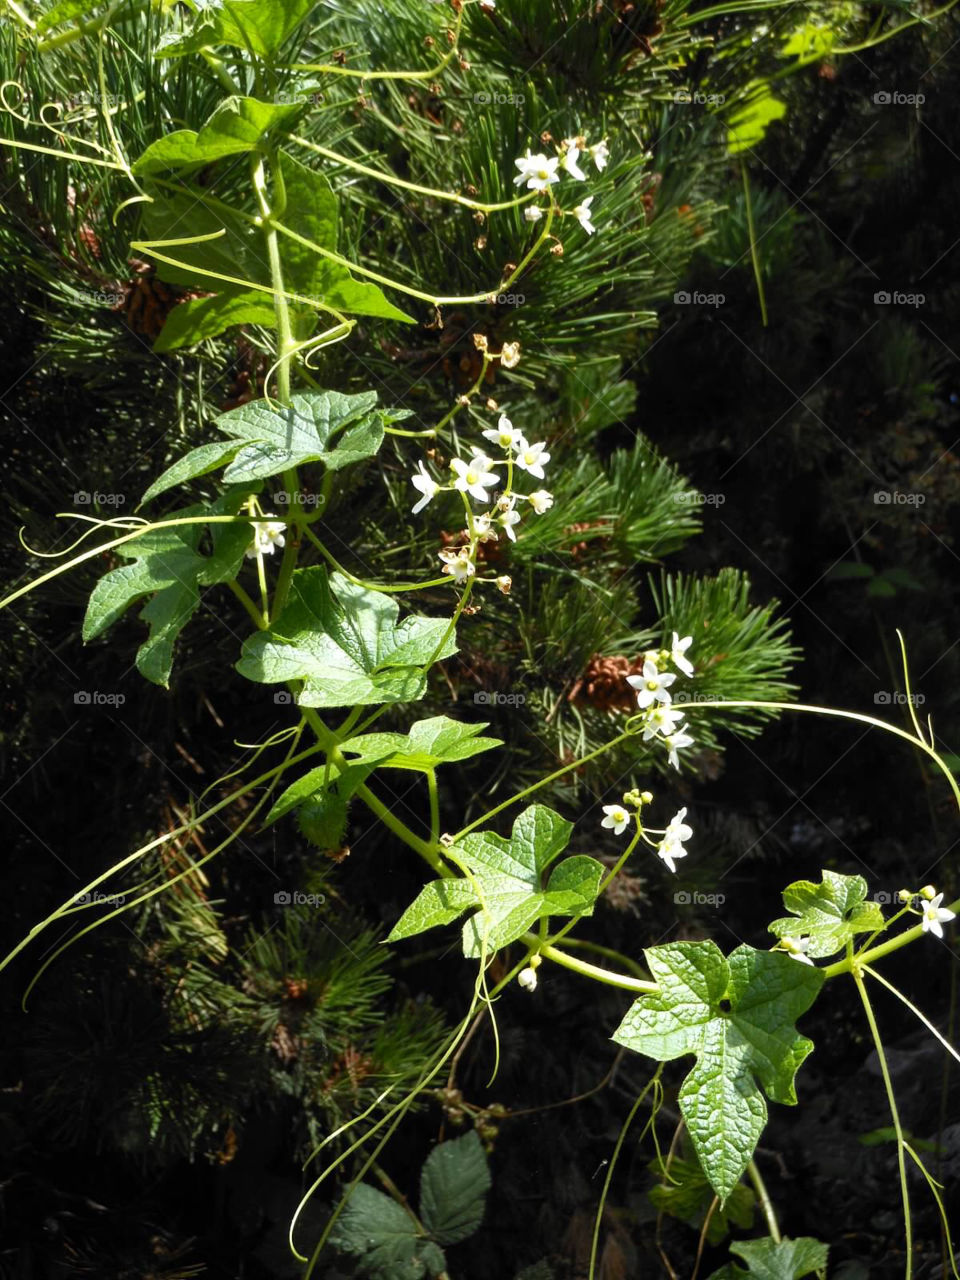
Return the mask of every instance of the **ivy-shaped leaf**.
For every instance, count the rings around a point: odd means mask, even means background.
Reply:
[[[753,1226],[755,1198],[750,1188],[741,1184],[735,1187],[723,1206],[710,1209],[716,1199],[714,1190],[697,1161],[674,1157],[666,1168],[662,1160],[653,1160],[649,1167],[661,1180],[647,1192],[648,1197],[655,1208],[687,1223],[699,1231],[710,1213],[706,1237],[708,1243],[716,1245],[729,1233],[731,1225],[747,1229]]]
[[[468,958],[480,958],[485,942],[488,955],[521,936],[539,917],[592,914],[604,868],[597,860],[581,855],[566,859],[555,868],[543,888],[543,874],[568,844],[573,825],[544,805],[532,805],[517,817],[508,841],[491,832],[470,833],[450,851],[469,868],[479,886],[479,895],[469,879],[445,879],[428,883],[393,928],[387,941],[395,941],[453,921],[467,908],[480,907],[478,912],[467,920],[463,929],[463,951]]]
[[[118,555],[133,561],[104,575],[91,593],[83,624],[83,640],[90,641],[118,620],[131,604],[147,596],[152,596],[140,615],[151,630],[137,653],[136,664],[144,678],[165,687],[169,684],[175,640],[199,606],[201,588],[234,579],[252,535],[247,523],[211,525],[212,551],[208,556],[199,549],[207,527],[201,524],[153,530],[116,549]],[[198,505],[176,513],[177,517],[236,514],[249,489],[229,493],[211,506]]]
[[[823,869],[823,882],[818,885],[808,881],[797,881],[783,891],[784,907],[795,915],[776,920],[770,924],[769,931],[779,937],[810,937],[807,955],[813,958],[823,958],[841,951],[858,933],[873,932],[883,927],[883,914],[878,902],[865,901],[868,885],[860,875],[849,876]]]
[[[251,680],[263,683],[302,682],[296,701],[302,706],[331,708],[419,700],[426,691],[425,665],[456,652],[455,636],[447,634],[449,621],[412,615],[399,622],[399,607],[393,596],[356,585],[340,574],[329,575],[323,567],[295,570],[286,607],[270,627],[247,638],[236,670]]]
[[[428,1157],[422,1169],[420,1187],[420,1216],[425,1227],[439,1244],[447,1246],[461,1242],[476,1232],[482,1221],[491,1180],[486,1154],[476,1131],[471,1131],[461,1137],[439,1144]]]
[[[331,391],[312,391],[292,396],[289,408],[274,408],[264,399],[252,401],[217,417],[216,426],[231,439],[198,446],[166,470],[148,489],[142,501],[146,502],[171,488],[228,464],[224,476],[225,483],[235,483],[268,477],[305,463],[320,462],[331,472],[376,455],[383,442],[385,425],[408,416],[407,411],[376,410],[377,393],[373,391],[352,395]]]
[[[779,1243],[769,1237],[758,1240],[732,1243],[729,1250],[747,1262],[747,1271],[732,1262],[712,1273],[708,1280],[741,1280],[745,1277],[755,1280],[799,1280],[814,1272],[824,1272],[827,1265],[829,1250],[827,1245],[811,1237],[783,1238]]]
[[[416,722],[407,733],[374,733],[358,736],[342,743],[344,755],[357,756],[359,761],[376,760],[383,767],[425,772],[444,763],[458,762],[502,745],[502,740],[478,735],[487,727],[486,723],[466,724],[441,715]]]
[[[616,1042],[663,1062],[693,1053],[697,1059],[679,1091],[680,1108],[701,1165],[722,1203],[728,1200],[751,1158],[768,1117],[763,1091],[774,1101],[795,1105],[794,1074],[814,1045],[796,1032],[794,1021],[812,1005],[824,980],[822,972],[780,953],[763,952],[741,945],[726,959],[713,941],[671,943],[645,950],[646,961],[660,989],[636,1000],[613,1037]]]
[[[133,173],[151,175],[174,169],[203,166],[223,157],[248,153],[256,149],[269,131],[289,121],[303,109],[299,103],[269,103],[251,97],[232,96],[223,100],[199,131],[184,129],[173,131],[151,143],[132,165]]]

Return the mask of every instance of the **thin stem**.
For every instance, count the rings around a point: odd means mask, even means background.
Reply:
[[[776,1244],[781,1244],[781,1235],[775,1210],[771,1198],[754,1159],[751,1159],[747,1166],[747,1173],[753,1185],[770,1234]]]
[[[639,993],[648,994],[660,990],[655,982],[639,979],[607,970],[578,959],[549,944],[544,945],[541,939],[535,934],[528,932],[523,935],[521,940],[528,946],[531,952],[539,954],[566,968],[611,986]]]
[[[439,804],[436,770],[432,768],[427,771],[426,777],[427,781],[430,813],[431,833],[430,844],[436,846],[439,841],[440,831]]]
[[[254,624],[259,629],[263,629],[267,624],[263,614],[257,607],[246,591],[234,580],[228,580],[226,584],[231,591],[241,603]]]
[[[649,979],[648,973],[638,962],[616,950],[587,939],[564,937],[561,946],[590,951],[616,963],[634,974],[639,978],[645,981]],[[549,940],[550,945],[557,945],[557,939],[553,938]]]

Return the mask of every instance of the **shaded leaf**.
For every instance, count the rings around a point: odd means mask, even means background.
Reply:
[[[176,305],[169,313],[153,349],[160,354],[186,346],[191,346],[241,324],[255,324],[267,327],[276,327],[276,317],[274,305],[269,295],[253,291],[237,294],[216,294],[212,296],[185,300]]]
[[[432,1237],[442,1245],[456,1244],[474,1234],[483,1219],[486,1198],[491,1182],[487,1159],[481,1142],[475,1130],[460,1137],[437,1145],[425,1163],[421,1174],[420,1193],[420,1218]]]

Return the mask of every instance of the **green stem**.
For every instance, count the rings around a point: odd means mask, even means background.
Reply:
[[[587,950],[614,962],[631,972],[637,977],[645,981],[649,980],[649,975],[645,969],[633,959],[614,949],[595,942],[591,940],[567,937],[563,939],[562,946]],[[547,941],[551,946],[556,944],[556,938],[552,938]]]
[[[883,1046],[870,1000],[859,968],[853,965],[851,971],[862,1001],[880,1066],[897,1141],[898,1164],[904,1217],[906,1264],[905,1272],[906,1280],[911,1280],[912,1270],[912,1226],[909,1195],[904,1154],[905,1140]],[[853,956],[847,957],[853,964]]]
[[[440,830],[439,803],[436,770],[432,768],[427,771],[426,777],[427,781],[430,813],[431,831],[431,845],[436,846],[439,841]]]
[[[267,624],[266,619],[245,590],[234,580],[228,580],[226,585],[241,603],[255,625],[259,629],[264,629]]]
[[[751,260],[757,289],[761,312],[762,327],[766,328],[768,324],[768,318],[765,294],[759,260],[746,163],[741,159],[740,165],[743,184]]]
[[[781,1235],[775,1210],[767,1188],[761,1176],[755,1160],[751,1159],[747,1166],[747,1172],[753,1185],[771,1236],[776,1244],[781,1244]]]
[[[521,939],[533,953],[537,953],[568,969],[611,986],[643,994],[655,993],[659,989],[655,981],[643,980],[606,970],[578,959],[549,944],[544,945],[541,939],[535,934],[526,932]]]

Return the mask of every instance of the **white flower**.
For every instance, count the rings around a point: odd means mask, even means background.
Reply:
[[[489,12],[495,11],[496,7],[495,0],[480,0],[480,8]]]
[[[480,542],[498,541],[498,536],[491,526],[491,516],[487,513],[482,513],[474,518],[473,526],[474,532]]]
[[[521,171],[514,179],[514,185],[526,184],[528,189],[540,192],[547,191],[550,185],[560,180],[557,171],[559,161],[558,157],[548,158],[543,152],[532,156],[528,147],[525,156],[517,159],[514,164]]]
[[[563,169],[574,178],[585,181],[587,177],[580,168],[577,162],[580,155],[580,150],[574,138],[566,141],[566,148],[561,163]]]
[[[543,468],[550,459],[550,454],[545,452],[547,443],[541,442],[530,445],[522,436],[517,446],[516,465],[535,478],[544,479],[545,475]]]
[[[513,526],[519,523],[521,519],[520,513],[512,505],[505,509],[496,517],[496,521],[505,531],[509,540],[516,541],[516,535],[513,530]]]
[[[594,197],[591,196],[586,198],[583,202],[574,208],[573,212],[582,227],[588,235],[591,235],[597,230],[591,220],[591,213],[590,206]]]
[[[538,981],[536,970],[529,966],[520,971],[517,977],[518,984],[525,990],[532,992],[536,990]]]
[[[655,662],[647,658],[643,665],[642,676],[628,676],[627,681],[637,692],[638,707],[644,709],[656,702],[671,703],[671,696],[667,687],[677,679],[674,673],[659,672]]]
[[[692,643],[692,636],[687,636],[680,640],[678,633],[674,630],[670,657],[679,670],[689,677],[694,675],[694,667],[686,657],[685,653]]]
[[[687,726],[682,724],[679,729],[672,733],[664,734],[663,740],[668,748],[668,763],[679,770],[678,750],[693,744],[694,740],[692,736],[686,732]]]
[[[661,733],[666,737],[676,731],[683,718],[683,711],[675,709],[665,703],[656,703],[648,710],[645,720],[642,737],[643,742],[649,741]]]
[[[485,491],[500,484],[498,474],[488,469],[490,461],[482,452],[473,456],[468,463],[458,458],[451,459],[450,466],[458,478],[454,482],[454,489],[468,493],[478,501],[487,502],[492,496]]]
[[[589,147],[589,153],[595,164],[598,171],[603,171],[607,164],[610,153],[605,139],[600,142]]]
[[[456,551],[447,549],[439,551],[439,557],[444,563],[443,572],[452,575],[458,585],[465,583],[467,579],[475,574],[476,568],[474,563],[470,556],[469,546],[465,546]]]
[[[693,836],[693,829],[684,822],[687,811],[685,806],[676,813],[667,826],[657,850],[658,855],[672,872],[676,872],[675,861],[687,855],[687,851],[683,848],[683,844]]]
[[[543,217],[543,211],[538,206],[532,205],[525,208],[524,213],[524,219],[531,223],[539,222]]]
[[[676,873],[675,861],[687,855],[687,852],[679,842],[670,841],[665,838],[659,845],[657,851],[658,855],[672,873]]]
[[[614,804],[603,806],[604,818],[601,823],[601,827],[612,829],[616,835],[621,834],[631,822],[631,814],[622,805]]]
[[[787,936],[780,938],[780,945],[792,958],[806,964],[813,966],[813,961],[807,954],[811,939]]]
[[[423,495],[412,509],[413,514],[418,514],[432,499],[440,489],[440,485],[430,476],[422,460],[418,462],[419,473],[411,476],[411,483]]]
[[[254,522],[252,527],[254,535],[253,540],[245,552],[246,557],[252,559],[260,555],[272,555],[276,547],[284,548],[286,523],[279,521],[268,519]]]
[[[542,489],[533,492],[528,495],[528,500],[533,507],[535,514],[542,515],[551,508],[554,502],[552,494],[548,491]]]
[[[522,438],[522,432],[518,429],[513,427],[511,421],[505,415],[501,413],[496,427],[487,429],[482,432],[483,437],[504,450],[509,450],[516,446]]]
[[[942,922],[947,922],[955,918],[956,913],[947,908],[940,907],[944,894],[941,892],[929,901],[924,902],[922,910],[923,914],[922,927],[923,932],[930,932],[939,938],[943,938]]]

